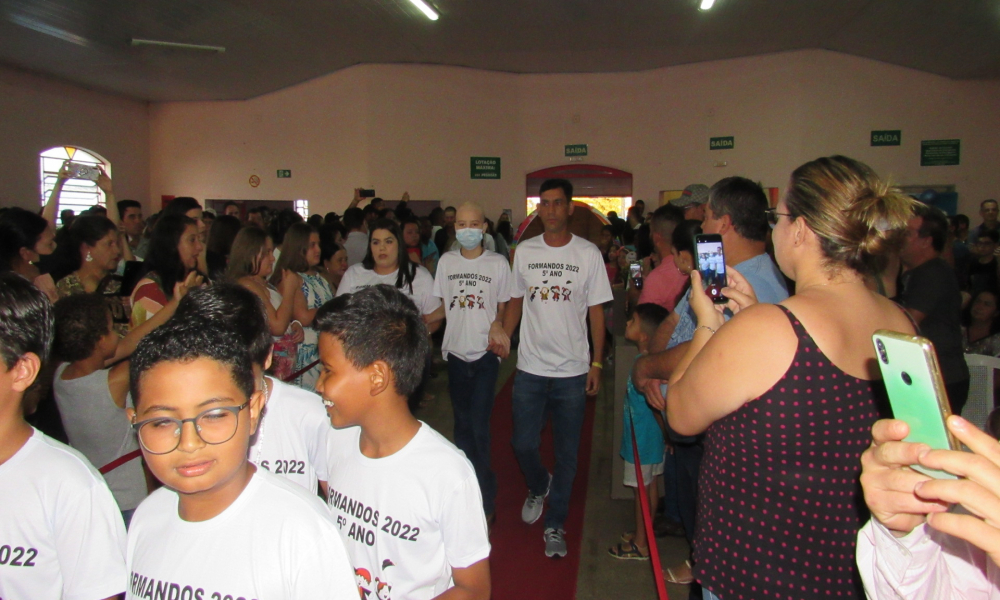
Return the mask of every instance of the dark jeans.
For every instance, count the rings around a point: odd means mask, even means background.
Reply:
[[[500,362],[495,354],[489,352],[474,362],[466,362],[452,354],[447,355],[449,390],[454,413],[454,439],[456,446],[464,452],[474,467],[482,495],[484,514],[489,515],[495,511],[495,501],[497,489],[497,480],[490,463],[490,424],[494,401],[494,393]]]
[[[555,465],[549,498],[549,508],[545,518],[545,528],[562,529],[567,516],[572,487],[576,472],[578,451],[585,411],[586,374],[563,378],[538,376],[519,370],[516,374],[512,397],[513,411],[513,448],[531,494],[544,495],[548,481],[548,471],[542,463],[539,450],[541,433],[548,415],[552,415],[554,442]]]

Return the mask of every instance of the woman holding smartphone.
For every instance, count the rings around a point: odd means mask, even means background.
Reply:
[[[855,538],[862,523],[856,491],[862,453],[869,441],[868,431],[879,414],[875,403],[882,386],[870,335],[879,328],[911,333],[915,328],[901,308],[866,288],[863,277],[883,255],[903,245],[914,202],[880,180],[872,169],[850,158],[835,156],[806,163],[793,172],[786,196],[768,212],[777,263],[783,273],[796,282],[796,294],[777,305],[756,303],[752,289],[734,268],[729,270],[729,286],[723,291],[736,317],[725,323],[722,312],[703,292],[690,294],[698,325],[688,350],[670,380],[666,411],[671,427],[680,435],[706,434],[699,478],[697,520],[694,544],[695,574],[706,598],[799,598],[823,593],[846,598],[863,598],[854,563]],[[703,289],[698,270],[691,273],[693,290]]]

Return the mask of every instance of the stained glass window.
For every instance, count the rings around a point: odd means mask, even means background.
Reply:
[[[606,216],[609,211],[615,211],[619,217],[624,218],[633,203],[632,197],[586,197],[574,196],[574,201],[582,202],[591,206]],[[529,215],[536,210],[540,199],[539,197],[528,197],[526,205],[526,214]]]

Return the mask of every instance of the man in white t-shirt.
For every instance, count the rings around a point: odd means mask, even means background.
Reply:
[[[550,179],[541,184],[538,215],[544,225],[544,233],[519,244],[514,257],[511,298],[504,320],[504,328],[509,337],[523,317],[516,375],[513,392],[514,450],[530,491],[522,509],[522,520],[532,524],[541,517],[545,498],[551,493],[544,534],[546,557],[565,556],[567,552],[564,525],[568,512],[587,395],[595,395],[600,387],[605,333],[603,304],[613,298],[601,253],[594,244],[569,232],[569,221],[574,209],[572,201],[573,185],[565,179]],[[555,467],[551,476],[541,461],[539,450],[541,432],[549,413],[554,421]],[[591,358],[587,340],[587,318],[589,314],[593,354]]]
[[[0,597],[4,600],[57,600],[61,599],[98,600],[116,597],[125,590],[127,575],[125,564],[126,533],[120,512],[104,479],[80,453],[42,434],[24,421],[21,404],[24,391],[32,385],[47,354],[52,324],[51,308],[45,295],[16,273],[0,274],[0,440]]]
[[[444,301],[447,319],[442,351],[448,366],[449,391],[454,413],[454,443],[474,465],[483,499],[483,508],[489,524],[495,519],[496,477],[490,466],[490,423],[500,360],[509,354],[509,339],[503,329],[503,313],[510,296],[510,267],[507,259],[484,248],[483,243],[486,224],[482,208],[471,202],[458,207],[455,224],[457,241],[462,249],[446,253],[439,261],[434,282],[434,295]]]
[[[326,444],[331,427],[320,397],[314,393],[264,374],[271,364],[272,341],[261,301],[255,294],[238,284],[222,283],[189,292],[180,302],[174,317],[180,319],[200,319],[217,324],[237,334],[249,352],[253,365],[256,390],[264,393],[265,409],[249,450],[250,462],[299,485],[314,494],[320,488],[325,498],[327,477]]]
[[[256,388],[252,360],[240,335],[219,323],[177,316],[142,339],[130,361],[130,383],[135,404],[129,415],[150,470],[164,485],[140,504],[133,517],[127,548],[127,598],[351,598],[356,593],[351,566],[332,517],[316,494],[247,461],[248,450],[264,404],[263,392]]]
[[[320,308],[315,319],[323,370],[317,384],[334,429],[330,436],[328,462],[331,466],[328,504],[351,558],[362,598],[433,598],[452,590],[450,597],[486,600],[490,593],[489,542],[478,481],[472,465],[451,443],[412,415],[406,403],[418,386],[431,348],[425,324],[412,302],[395,287],[380,285],[337,297]]]

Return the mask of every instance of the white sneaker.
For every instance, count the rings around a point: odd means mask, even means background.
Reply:
[[[544,494],[536,496],[529,491],[528,495],[522,507],[522,521],[528,524],[533,524],[541,517],[545,499],[549,494],[551,486],[552,476],[550,473],[548,485]]]
[[[550,558],[557,557],[565,557],[567,554],[567,545],[565,539],[565,530],[549,528],[544,531],[543,537],[545,541],[545,555]]]

